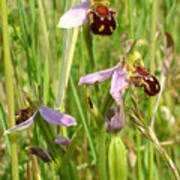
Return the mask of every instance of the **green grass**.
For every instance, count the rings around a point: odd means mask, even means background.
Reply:
[[[126,40],[142,38],[146,41],[146,46],[135,48],[141,53],[143,61],[149,72],[155,75],[160,82],[161,78],[163,60],[168,50],[165,36],[165,32],[169,33],[174,41],[174,55],[172,63],[166,74],[163,91],[159,102],[159,106],[155,116],[155,121],[153,129],[164,150],[159,149],[151,143],[152,135],[148,128],[151,123],[152,115],[158,98],[148,96],[143,92],[143,88],[129,88],[123,96],[124,108],[127,124],[121,131],[120,136],[126,148],[128,160],[128,178],[133,180],[160,179],[167,180],[176,178],[167,163],[171,159],[180,173],[180,119],[179,115],[180,109],[180,69],[180,38],[179,34],[180,28],[180,2],[176,0],[159,0],[157,4],[152,3],[156,1],[140,0],[111,0],[111,9],[116,10],[118,27],[111,37],[94,36],[89,30],[89,24],[68,31],[57,27],[58,21],[65,11],[71,7],[74,1],[42,0],[18,0],[14,1],[6,1],[8,20],[8,31],[0,22],[0,39],[6,41],[1,32],[8,32],[10,52],[7,43],[0,42],[0,148],[0,179],[19,179],[29,176],[35,179],[40,175],[42,179],[83,179],[98,178],[98,173],[110,179],[108,169],[108,158],[100,155],[107,153],[110,142],[110,134],[101,132],[101,125],[95,122],[101,121],[100,116],[93,115],[87,103],[86,86],[78,86],[79,78],[83,75],[115,66],[126,52]],[[48,144],[42,135],[39,127],[35,125],[26,130],[13,134],[13,138],[16,137],[16,148],[14,148],[14,140],[2,134],[5,130],[13,125],[14,113],[28,106],[27,95],[34,102],[38,103],[41,98],[47,106],[76,117],[77,125],[69,128],[58,128],[52,124],[51,128],[55,135],[63,134],[73,139],[72,149],[64,149],[70,158],[61,153],[60,157],[65,166],[57,167],[57,163],[46,164],[40,159],[34,159],[27,154],[26,147],[31,146],[38,146],[44,150],[48,149]],[[116,105],[108,95],[111,81],[108,80],[95,86],[88,86],[90,97],[95,106],[104,116],[107,109],[111,104]],[[138,130],[134,121],[139,121],[145,125],[147,136]],[[136,97],[137,105],[132,100],[131,96]],[[17,167],[20,173],[10,170]],[[12,65],[4,66],[4,60]],[[16,149],[19,164],[16,164]],[[39,98],[39,86],[42,92]],[[152,8],[157,5],[157,12]],[[31,170],[37,166],[35,173]],[[155,37],[160,32],[159,39]],[[14,161],[12,155],[12,151],[15,156]],[[103,160],[99,166],[99,159]],[[30,163],[29,172],[27,167]],[[1,23],[3,17],[1,12]],[[139,111],[140,107],[143,116]]]

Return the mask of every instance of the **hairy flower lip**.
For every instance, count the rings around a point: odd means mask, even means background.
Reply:
[[[103,36],[107,36],[112,35],[115,30],[117,26],[115,19],[115,16],[116,12],[110,9],[102,4],[103,5],[99,4],[101,5],[98,5],[88,11],[87,15],[90,25],[92,32],[95,34]]]

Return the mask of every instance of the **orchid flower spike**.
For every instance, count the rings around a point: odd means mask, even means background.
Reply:
[[[106,36],[104,35],[111,35],[114,31],[115,30],[117,25],[116,24],[115,17],[117,13],[116,12],[111,10],[108,6],[109,6],[108,3],[102,1],[94,3],[91,3],[86,0],[83,0],[81,3],[75,6],[69,10],[60,18],[58,26],[60,28],[64,28],[66,29],[76,27],[84,24],[88,22],[89,22],[91,29],[94,34]]]
[[[75,121],[74,117],[71,116],[66,114],[63,114],[57,111],[55,111],[43,105],[38,108],[34,109],[30,107],[25,109],[20,110],[16,115],[16,126],[5,131],[5,134],[8,134],[15,131],[19,131],[29,127],[35,120],[36,118],[37,113],[40,113],[41,117],[46,121],[49,123],[50,123],[62,126],[71,126],[76,125],[76,121]]]
[[[144,92],[148,94],[150,96],[155,96],[160,90],[160,85],[156,77],[148,73],[145,68],[136,63],[134,63],[131,67],[123,62],[124,63],[119,63],[115,66],[111,68],[97,72],[90,74],[87,75],[80,78],[79,85],[84,85],[82,84],[88,85],[97,84],[106,80],[112,77],[110,92],[110,93],[114,99],[117,103],[118,104],[120,104],[121,98],[125,91],[128,87],[130,84],[134,84],[137,87],[142,87],[144,88]]]

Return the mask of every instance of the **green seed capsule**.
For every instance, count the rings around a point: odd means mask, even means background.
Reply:
[[[111,140],[109,147],[108,154],[108,160],[109,178],[111,180],[126,180],[127,178],[127,165],[126,150],[124,145],[122,141],[118,135],[112,135]]]

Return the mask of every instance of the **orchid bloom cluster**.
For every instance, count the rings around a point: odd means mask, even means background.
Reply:
[[[115,66],[114,67],[87,75],[80,78],[79,85],[90,85],[97,84],[106,80],[112,77],[111,84],[110,93],[111,95],[118,105],[117,111],[113,117],[112,115],[110,121],[106,120],[106,124],[107,130],[112,132],[116,132],[122,128],[125,124],[125,118],[124,113],[121,109],[121,105],[122,97],[125,91],[129,86],[130,84],[134,84],[134,86],[138,87],[142,87],[144,88],[144,92],[148,94],[150,96],[155,96],[160,90],[160,85],[156,77],[147,72],[143,65],[136,61],[132,63],[125,63],[124,61],[121,63],[119,63]]]
[[[80,4],[75,6],[68,11],[61,17],[59,22],[58,27],[63,28],[70,28],[79,26],[86,23],[87,22],[91,23],[90,24],[91,29],[94,34],[106,36],[107,35],[111,35],[114,31],[115,30],[117,25],[115,20],[116,12],[110,9],[109,8],[109,2],[105,1],[99,1],[90,3],[89,1],[85,0],[83,0]]]

